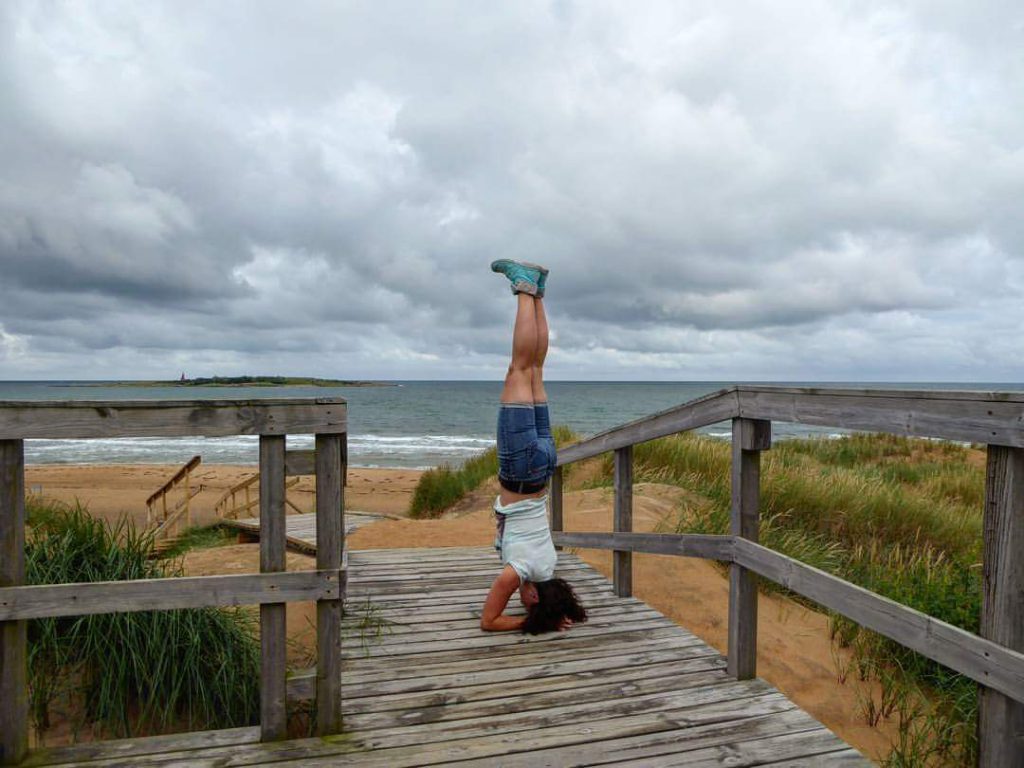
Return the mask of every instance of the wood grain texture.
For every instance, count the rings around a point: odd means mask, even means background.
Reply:
[[[28,724],[27,653],[27,625],[25,621],[0,620],[0,764],[14,764],[22,760],[27,750]],[[22,440],[0,440],[0,592],[5,588],[17,588],[25,583],[25,524],[24,445]]]
[[[690,430],[728,420],[737,414],[736,388],[729,388],[601,433],[573,445],[558,449],[558,465],[562,466],[612,450],[684,431]]]
[[[344,436],[328,435],[317,435],[315,442],[317,568],[332,569],[341,567],[344,545],[344,501],[342,451]],[[343,603],[342,599],[322,600],[317,603],[317,689],[316,728],[319,735],[341,733],[343,720],[342,703],[342,625]]]
[[[1001,692],[1018,701],[1024,699],[1024,653],[1018,652],[931,617],[757,544],[736,538],[733,543],[735,561],[756,573],[847,617],[980,683]]]
[[[557,466],[551,478],[549,494],[550,527],[553,532],[560,532],[564,530],[563,504],[563,469]]]
[[[99,614],[105,613],[247,605],[340,598],[340,572],[336,569],[283,573],[246,574],[51,585],[39,585],[0,588],[0,621]]]
[[[986,494],[984,514],[983,597],[980,631],[981,636],[1015,651],[1024,652],[1024,449],[989,445],[986,472]],[[1016,700],[992,689],[983,687],[980,692],[979,731],[979,765],[983,768],[1024,768],[1024,690]]]
[[[771,422],[738,418],[732,421],[731,507],[730,518],[730,534],[754,542],[758,542],[760,494],[760,451],[771,447]],[[728,632],[728,647],[729,673],[738,679],[750,679],[756,676],[758,588],[755,575],[735,561],[730,566],[730,586]]]
[[[732,548],[733,537],[729,536],[696,534],[668,534],[585,532],[561,532],[552,534],[553,540],[562,547],[571,547],[615,550],[702,558],[729,562],[733,560]]]
[[[618,448],[740,417],[758,420],[798,423],[1013,446],[1024,447],[1024,396],[1019,392],[928,390],[890,390],[774,387],[744,385],[727,388],[602,433],[559,450],[558,464],[562,466]]]
[[[1024,446],[1024,400],[1019,393],[974,393],[939,391],[894,391],[763,388],[743,386],[738,390],[739,416],[776,421],[891,433],[903,435],[1016,446]]]
[[[626,446],[615,450],[613,475],[614,491],[613,530],[617,533],[632,533],[633,521],[633,446]],[[616,595],[620,597],[628,597],[632,595],[632,552],[628,550],[615,550],[613,556],[613,583]]]
[[[316,471],[315,450],[287,450],[285,456],[285,473],[286,477],[315,475]]]
[[[308,433],[340,433],[346,431],[347,414],[345,401],[339,397],[318,399],[215,400],[173,400],[28,402],[0,401],[0,439],[74,439],[128,437],[224,436],[248,434],[278,435]]]
[[[259,445],[260,493],[260,565],[262,573],[283,572],[286,566],[285,505],[285,437],[280,435],[260,435]],[[261,737],[263,741],[283,739],[286,735],[287,718],[286,709],[286,604],[278,603],[260,605],[261,675],[260,687],[261,709]]]

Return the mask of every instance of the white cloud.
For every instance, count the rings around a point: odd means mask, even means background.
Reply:
[[[552,268],[548,307],[558,340],[548,361],[554,377],[852,379],[1021,379],[1024,365],[1014,346],[1024,319],[1024,226],[1016,202],[1024,197],[1024,9],[1012,3],[678,3],[539,3],[478,7],[379,3],[300,6],[160,3],[4,4],[0,15],[0,323],[23,344],[17,361],[7,354],[4,375],[86,375],[102,349],[104,375],[278,371],[373,377],[499,377],[507,354],[512,303],[486,263],[502,255],[544,261]]]

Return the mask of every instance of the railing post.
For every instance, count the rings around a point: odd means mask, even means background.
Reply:
[[[989,445],[987,451],[986,492],[984,513],[983,594],[980,635],[1012,650],[1024,652],[1024,516],[1024,448]],[[979,693],[979,765],[983,768],[1019,768],[1024,765],[1024,703],[981,685]]]
[[[557,466],[551,478],[549,494],[550,516],[550,527],[553,532],[561,532],[564,530],[563,509],[563,468]],[[563,548],[557,545],[556,550],[560,550]]]
[[[260,560],[261,572],[280,572],[286,570],[285,492],[285,437],[281,435],[261,435],[259,440],[260,500]],[[285,738],[287,730],[286,695],[286,603],[271,603],[260,605],[261,671],[260,697],[261,701],[261,740],[267,741]]]
[[[344,452],[345,434],[317,434],[315,440],[315,467],[317,566],[319,570],[339,569],[342,564],[345,537],[344,522]],[[342,663],[341,635],[344,593],[340,591],[338,599],[320,599],[317,604],[317,641],[318,649],[316,687],[316,727],[318,735],[338,734],[342,729],[341,667]]]
[[[615,532],[632,532],[633,482],[633,449],[631,445],[615,449],[614,462],[614,523],[613,528]],[[632,552],[615,550],[613,556],[613,579],[615,594],[619,597],[630,597],[632,593]]]
[[[731,535],[757,542],[759,529],[760,480],[760,452],[771,447],[771,421],[735,417],[732,422],[731,510],[730,529]],[[757,586],[755,574],[733,562],[730,566],[730,581],[727,670],[729,674],[740,680],[756,677],[757,639]]]
[[[185,501],[186,523],[186,527],[188,528],[192,527],[192,516],[190,504],[191,495],[190,490],[190,471],[186,471],[184,479]]]
[[[0,621],[0,764],[13,765],[23,760],[27,752],[28,741],[27,644],[27,621]],[[19,586],[25,583],[25,554],[24,453],[22,440],[0,440],[0,587]]]

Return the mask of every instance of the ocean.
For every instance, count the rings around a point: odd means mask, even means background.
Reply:
[[[500,382],[476,381],[405,381],[382,387],[149,387],[114,386],[101,382],[48,381],[0,381],[0,400],[227,399],[340,396],[347,399],[349,411],[349,456],[353,467],[429,468],[446,462],[455,465],[493,445]],[[729,386],[736,382],[581,382],[557,381],[546,383],[554,424],[564,424],[586,437]],[[88,440],[26,440],[26,461],[39,464],[183,463],[198,453],[206,463],[257,464],[258,440],[254,435],[225,438],[139,438]],[[1024,390],[1024,384],[960,383],[857,383],[773,382],[778,385],[807,386],[934,389]],[[772,424],[776,438],[842,434],[842,430],[817,428],[793,424]],[[728,440],[729,425],[725,422],[699,431]],[[288,438],[290,448],[312,448],[312,436],[294,436]]]

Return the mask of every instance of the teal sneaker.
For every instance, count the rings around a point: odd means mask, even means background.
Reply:
[[[543,298],[545,290],[546,280],[549,273],[549,270],[543,266],[527,262],[520,262],[523,266],[531,269],[535,269],[539,272],[540,276],[537,282],[538,289],[536,295],[537,298]]]
[[[539,284],[542,278],[541,268],[507,259],[500,259],[491,263],[492,271],[503,274],[510,280],[513,294],[524,293],[534,296],[538,296]]]

